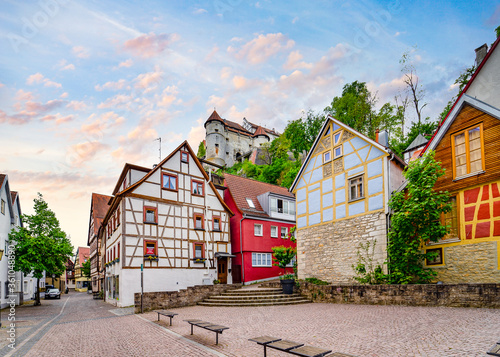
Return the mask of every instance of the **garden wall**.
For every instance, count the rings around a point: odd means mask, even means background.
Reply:
[[[214,285],[198,285],[177,291],[155,292],[143,293],[143,310],[144,312],[156,309],[170,309],[180,307],[196,305],[199,302],[211,296],[219,295],[223,292],[241,287],[241,284],[218,284]],[[141,313],[141,293],[135,293],[134,297],[135,313]]]
[[[384,305],[431,306],[467,307],[490,308],[500,308],[500,284],[422,284],[400,285],[317,285],[301,281],[299,291],[303,296],[314,302]],[[280,287],[279,282],[270,282],[262,285]]]

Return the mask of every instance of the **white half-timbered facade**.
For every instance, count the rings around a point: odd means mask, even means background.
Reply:
[[[124,169],[117,184],[111,204],[100,231],[105,242],[104,262],[105,266],[105,299],[119,306],[129,306],[134,304],[134,293],[141,293],[141,266],[143,269],[143,292],[174,291],[195,285],[212,284],[216,279],[223,283],[231,283],[230,269],[231,265],[229,226],[229,219],[232,213],[223,200],[218,190],[210,180],[186,140],[175,150],[151,170],[127,164]]]

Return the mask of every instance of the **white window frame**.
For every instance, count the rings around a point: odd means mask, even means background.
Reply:
[[[273,238],[278,238],[278,226],[271,226],[271,231],[270,236]],[[273,228],[274,230],[274,236],[273,233]]]
[[[253,252],[252,255],[252,267],[272,267],[272,253],[261,253]]]
[[[294,264],[296,260],[296,256],[294,256],[290,262],[290,263],[285,266],[287,267],[293,267]]]
[[[327,163],[331,161],[332,159],[332,155],[331,151],[327,151],[323,153],[323,163]]]
[[[334,159],[338,158],[342,156],[343,156],[343,148],[341,144],[340,146],[334,147],[333,151],[334,155]],[[340,154],[338,155],[336,155],[336,149],[340,149]]]
[[[278,213],[280,214],[295,215],[295,201],[291,200],[284,199],[272,197],[271,196],[269,204],[269,208],[270,212]],[[279,212],[278,205],[278,201],[282,201],[282,212]],[[274,206],[273,202],[275,202]],[[286,205],[286,210],[285,208]]]
[[[280,230],[280,237],[283,239],[288,239],[288,227],[281,227]],[[285,233],[283,236],[283,232]]]
[[[263,236],[263,225],[261,224],[254,224],[254,235],[257,236]],[[260,233],[257,232],[257,228],[259,227],[260,229]]]

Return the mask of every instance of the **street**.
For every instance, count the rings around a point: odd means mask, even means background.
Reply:
[[[426,356],[430,357],[453,356],[485,356],[485,352],[500,339],[500,311],[493,309],[359,305],[317,303],[292,306],[246,307],[208,307],[196,306],[172,309],[177,314],[170,328],[168,318],[162,317],[158,324],[156,313],[150,312],[140,315],[132,315],[132,308],[117,308],[98,300],[93,300],[90,294],[72,292],[68,295],[62,295],[60,300],[42,300],[42,306],[36,307],[29,305],[16,308],[16,347],[13,351],[8,345],[8,310],[2,310],[0,356],[221,356],[263,356],[262,347],[247,340],[253,337],[267,335],[299,342],[356,356]],[[231,327],[219,336],[219,345],[215,345],[215,333],[199,328],[194,328],[194,334],[190,336],[190,328],[184,319],[199,319]],[[288,355],[274,350],[267,353],[271,357]]]

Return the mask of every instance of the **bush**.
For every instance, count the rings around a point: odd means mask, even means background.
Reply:
[[[329,283],[327,282],[314,277],[310,277],[312,278],[305,278],[305,281],[316,285],[329,285]]]

